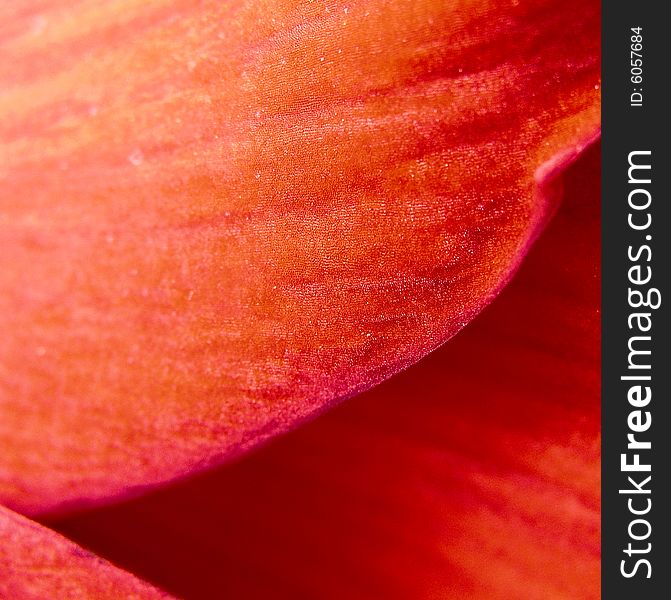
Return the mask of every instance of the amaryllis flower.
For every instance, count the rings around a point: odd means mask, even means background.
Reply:
[[[0,594],[13,598],[160,598],[159,588],[182,597],[535,598],[598,597],[598,202],[596,149],[583,152],[599,131],[599,5],[593,2],[517,1],[210,2],[34,2],[9,6],[0,29],[0,221],[1,259],[0,428]],[[489,308],[443,348],[401,373],[464,328],[509,282],[527,254],[522,270]],[[232,464],[229,460],[289,429],[296,430]],[[295,429],[333,404],[354,396],[350,401]],[[531,249],[559,205],[563,181],[565,203]]]

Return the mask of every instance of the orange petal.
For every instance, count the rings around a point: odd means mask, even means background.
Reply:
[[[53,532],[0,506],[0,597],[13,600],[42,600],[46,599],[89,600],[109,600],[122,598],[130,600],[146,600],[171,597],[166,594],[126,573]]]
[[[27,513],[131,493],[232,456],[404,368],[452,336],[490,300],[509,277],[549,212],[548,200],[535,192],[539,166],[578,149],[599,129],[599,4],[592,0],[555,0],[438,2],[431,0],[308,2],[127,0],[102,4],[81,1],[21,2],[8,8],[0,34],[3,59],[0,69],[0,330],[0,500]]]
[[[599,599],[599,294],[599,151],[595,146],[567,173],[567,201],[527,258],[517,276],[490,307],[451,342],[409,370],[235,464],[115,507],[101,508],[57,522],[55,527],[171,590],[193,600],[211,598],[213,591],[235,598],[403,599],[464,598],[471,600],[594,600]]]

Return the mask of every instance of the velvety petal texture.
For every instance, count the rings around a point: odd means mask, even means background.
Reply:
[[[11,600],[145,600],[169,599],[168,595],[141,581],[67,540],[58,534],[0,506],[0,598]]]
[[[523,263],[515,279],[479,317],[445,346],[406,371],[238,462],[135,500],[51,522],[57,529],[172,591],[192,600],[213,598],[338,599],[598,600],[599,596],[600,414],[599,389],[599,332],[600,172],[598,147],[594,146],[565,174],[565,203]]]
[[[454,334],[492,299],[509,277],[551,210],[547,197],[538,193],[538,179],[596,135],[599,121],[599,3],[592,0],[493,0],[231,1],[120,0],[111,2],[33,0],[6,4],[0,30],[0,445],[0,501],[27,513],[59,509],[133,493],[231,457],[413,363]]]

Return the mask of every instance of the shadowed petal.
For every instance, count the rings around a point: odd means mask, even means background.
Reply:
[[[599,119],[599,3],[589,0],[464,1],[411,0],[344,2],[251,1],[213,2],[128,0],[101,4],[83,2],[20,2],[9,7],[0,32],[0,289],[0,500],[27,513],[129,494],[228,458],[409,366],[455,333],[492,299],[514,270],[551,209],[549,199],[537,191],[538,168],[578,151],[597,132]]]
[[[59,535],[0,506],[0,597],[13,600],[43,600],[47,599],[88,600],[110,600],[122,598],[128,600],[151,600],[170,597],[70,542]]]
[[[593,147],[566,173],[566,201],[526,259],[518,275],[489,308],[452,341],[405,372],[234,464],[135,500],[57,521],[54,526],[109,557],[191,599],[210,598],[213,591],[236,598],[358,598],[506,600],[595,600],[599,598],[600,409],[599,402],[599,147]]]

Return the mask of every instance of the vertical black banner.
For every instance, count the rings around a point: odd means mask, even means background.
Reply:
[[[669,105],[667,95],[671,33],[661,11],[665,3],[640,1],[602,3],[602,136],[603,244],[602,267],[603,286],[602,407],[602,590],[604,599],[671,599],[671,485],[671,367],[669,315],[671,292],[668,285],[671,255],[671,223],[669,216],[671,165],[667,141]]]

